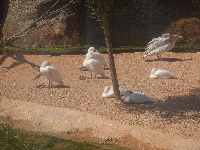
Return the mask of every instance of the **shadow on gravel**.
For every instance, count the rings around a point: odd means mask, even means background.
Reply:
[[[170,96],[166,99],[164,103],[159,104],[158,107],[159,114],[162,118],[169,119],[176,119],[174,118],[181,119],[191,119],[200,118],[200,113],[199,115],[200,107],[200,88],[195,88],[187,95],[171,97]]]
[[[37,68],[41,67],[33,63],[26,60],[24,56],[25,55],[20,55],[17,54],[13,55],[9,55],[1,57],[0,62],[1,65],[5,60],[7,57],[11,57],[16,61],[18,62],[14,62],[8,67],[3,67],[9,70],[17,66],[25,63],[30,65],[31,67],[39,69]]]
[[[172,121],[173,120],[175,121],[183,119],[195,119],[200,118],[200,112],[199,114],[200,108],[200,88],[193,88],[188,95],[175,96],[173,97],[169,96],[165,101],[158,100],[157,99],[155,103],[134,104],[126,104],[122,103],[118,106],[122,109],[124,109],[128,112],[131,113],[138,114],[138,115],[142,113],[149,112],[155,115],[164,119]]]
[[[170,62],[181,61],[188,61],[186,60],[174,58],[162,58],[162,60],[157,59],[149,60],[145,60],[145,62],[149,62],[160,61],[166,61]],[[193,59],[189,59],[187,60],[191,60]]]
[[[50,87],[51,88],[70,88],[70,86],[62,85],[57,85]],[[48,88],[46,89],[50,88],[45,86],[45,85],[40,85],[36,86],[36,88],[43,89],[44,88]]]
[[[34,81],[39,78],[44,74],[39,74],[33,79]]]
[[[2,56],[0,59],[0,65],[2,65],[2,63],[6,60],[7,56]]]
[[[111,79],[108,77],[101,77],[91,78],[84,76],[80,76],[79,79],[80,80],[93,79],[93,80],[98,79]]]
[[[90,71],[85,67],[81,67],[77,69],[80,69],[80,71]],[[110,70],[110,68],[104,68],[104,70]]]

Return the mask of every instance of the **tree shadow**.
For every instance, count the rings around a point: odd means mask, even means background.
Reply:
[[[163,118],[168,119],[166,120],[177,119],[184,119],[200,117],[199,111],[200,109],[200,104],[199,106],[200,101],[199,97],[200,95],[191,94],[191,95],[180,96],[172,97],[168,97],[165,102],[160,105],[159,105],[158,109],[160,113],[159,115]]]
[[[30,66],[34,68],[38,68],[41,67],[33,63],[26,60],[24,56],[25,55],[14,54],[16,55],[8,55],[1,57],[0,61],[1,65],[5,60],[7,57],[11,57],[16,61],[18,62],[14,62],[8,67],[2,67],[8,69],[9,70],[15,67],[25,63],[30,65]]]
[[[145,60],[145,62],[149,62],[160,61],[165,61],[172,62],[179,61],[183,61],[192,60],[192,58],[190,59],[185,60],[176,58],[162,58],[162,60],[158,59],[149,60]]]
[[[195,119],[200,118],[200,112],[199,114],[200,108],[200,88],[193,88],[188,95],[174,96],[170,96],[164,101],[158,100],[157,99],[155,103],[132,104],[126,104],[123,102],[120,104],[119,105],[120,108],[130,113],[138,114],[147,112],[147,111],[153,114],[166,120],[174,121],[178,121],[186,119]]]

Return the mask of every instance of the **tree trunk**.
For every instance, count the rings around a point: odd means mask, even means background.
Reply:
[[[109,62],[111,74],[111,77],[114,91],[115,97],[116,100],[120,100],[121,99],[119,90],[119,86],[117,76],[115,65],[114,58],[113,54],[112,45],[110,34],[110,31],[108,25],[108,16],[106,7],[105,2],[105,0],[100,0],[101,13],[102,17],[102,21],[104,32],[105,40],[107,47]]]

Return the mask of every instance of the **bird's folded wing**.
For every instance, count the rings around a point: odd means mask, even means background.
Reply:
[[[159,37],[157,38],[153,38],[152,41],[150,41],[147,45],[146,50],[145,48],[145,53],[146,55],[150,53],[152,51],[159,48],[160,47],[166,44],[168,40],[168,38],[165,38]]]
[[[48,70],[50,77],[50,79],[60,84],[63,84],[63,78],[60,73],[57,69],[53,67],[49,67]]]

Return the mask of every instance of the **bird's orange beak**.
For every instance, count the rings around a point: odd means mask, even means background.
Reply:
[[[177,40],[183,38],[182,36],[176,35],[171,35],[171,37],[176,39]]]

